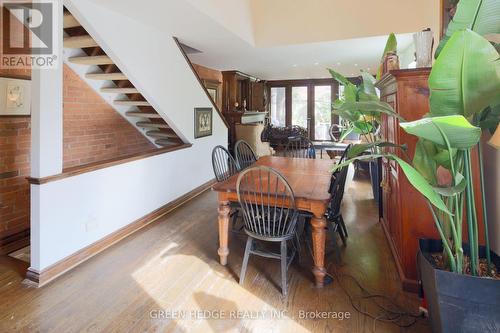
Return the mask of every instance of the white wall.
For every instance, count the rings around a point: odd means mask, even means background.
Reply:
[[[211,106],[211,102],[205,94],[173,41],[169,31],[159,31],[143,25],[125,16],[105,10],[88,0],[75,0],[65,2],[72,12],[93,35],[137,87],[144,92],[147,98],[186,141],[192,142],[194,147],[115,166],[41,185],[32,185],[32,197],[38,204],[32,208],[32,230],[36,231],[32,239],[32,269],[39,271],[66,257],[186,193],[214,177],[211,165],[211,149],[218,144],[227,145],[227,128],[214,110],[213,136],[194,140],[194,107]],[[165,13],[165,20],[177,13]]]

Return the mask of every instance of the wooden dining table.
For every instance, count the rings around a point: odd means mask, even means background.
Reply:
[[[295,203],[298,210],[312,213],[311,219],[314,266],[312,270],[317,287],[323,287],[326,273],[325,264],[326,221],[325,215],[330,197],[329,188],[334,161],[330,160],[295,158],[271,156],[263,156],[254,165],[271,167],[281,173],[286,179],[292,188],[295,198]],[[238,202],[236,187],[238,175],[237,173],[225,181],[217,183],[211,188],[218,193],[218,211],[219,245],[218,253],[221,265],[226,265],[229,252],[228,244],[230,213],[230,202]]]

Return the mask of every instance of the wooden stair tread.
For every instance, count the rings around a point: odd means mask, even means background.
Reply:
[[[90,65],[97,65],[114,64],[112,60],[106,55],[102,55],[100,56],[90,56],[72,57],[68,58],[68,61],[75,64]]]
[[[89,79],[104,80],[127,80],[127,77],[122,73],[116,72],[118,73],[90,73],[85,75],[85,77]]]
[[[135,88],[129,87],[131,88],[108,87],[110,88],[101,88],[100,91],[104,93],[112,93],[129,94],[138,93],[138,90]]]
[[[67,12],[64,13],[63,22],[63,28],[69,28],[78,27],[82,25],[74,18],[74,17],[71,13]]]
[[[145,121],[140,121],[135,124],[139,127],[148,128],[171,128],[165,123],[156,123]]]
[[[82,35],[84,36],[65,37],[63,43],[64,48],[80,48],[93,47],[97,47],[98,45],[91,36],[87,35]]]
[[[178,138],[176,134],[172,132],[166,132],[158,130],[151,130],[146,132],[146,135],[151,137],[154,138],[160,139],[171,138]]]
[[[136,106],[150,106],[150,105],[147,101],[143,101],[125,100],[114,100],[113,103],[117,105],[121,105]]]
[[[157,139],[156,141],[155,139],[155,144],[165,147],[166,146],[171,146],[180,144],[181,142],[180,140],[176,140],[162,139]]]
[[[135,117],[154,118],[162,118],[158,113],[152,112],[147,112],[133,111],[129,111],[125,113],[128,116]]]

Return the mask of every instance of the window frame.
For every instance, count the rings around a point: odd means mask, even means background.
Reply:
[[[315,133],[313,126],[315,123],[315,86],[331,86],[331,99],[332,106],[334,101],[338,98],[338,83],[332,79],[300,79],[298,80],[279,80],[267,81],[268,97],[271,93],[271,88],[285,88],[285,120],[286,126],[292,126],[292,87],[307,87],[307,112],[308,124],[307,128],[308,134],[310,140],[315,140]],[[338,122],[338,116],[332,113],[331,124]],[[268,112],[271,113],[270,107]],[[269,118],[271,118],[271,114],[269,114]]]

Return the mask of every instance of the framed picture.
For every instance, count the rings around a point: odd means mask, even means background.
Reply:
[[[29,80],[0,77],[0,116],[29,116],[31,109],[31,81]]]
[[[195,127],[194,130],[194,137],[199,138],[208,136],[212,135],[212,114],[213,108],[194,108],[195,113],[194,122]]]

